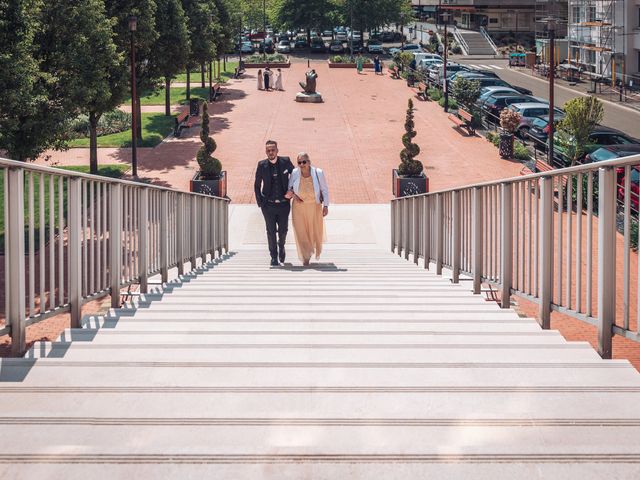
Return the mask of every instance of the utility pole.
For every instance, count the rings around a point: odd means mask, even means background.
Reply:
[[[131,78],[131,90],[132,122],[132,175],[134,179],[137,179],[137,125],[138,121],[137,116],[137,106],[136,71],[135,42],[135,33],[137,29],[137,16],[129,16],[129,29],[131,34],[130,39],[130,56]]]
[[[547,24],[549,47],[549,118],[548,149],[548,156],[547,163],[552,166],[554,165],[554,140],[555,126],[554,121],[555,111],[554,90],[555,68],[555,35],[556,19],[552,17],[545,18]]]
[[[444,77],[443,81],[444,97],[444,111],[448,113],[449,105],[449,91],[447,73],[448,49],[448,34],[447,27],[450,14],[446,12],[442,14],[444,26],[444,40],[443,44],[444,60],[443,71]]]
[[[349,46],[350,52],[350,56],[353,57],[353,0],[350,3],[350,33],[349,40],[350,48]]]

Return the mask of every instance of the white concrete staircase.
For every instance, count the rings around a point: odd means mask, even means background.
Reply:
[[[489,55],[493,56],[496,52],[490,42],[485,38],[481,32],[458,29],[458,33],[464,40],[468,48],[467,55],[473,56],[474,55]]]
[[[414,478],[562,479],[640,478],[640,375],[625,361],[603,361],[587,343],[568,343],[556,331],[542,331],[535,322],[471,294],[469,281],[456,285],[382,250],[331,246],[320,266],[269,268],[265,249],[244,249],[139,299],[133,305],[101,317],[86,317],[84,329],[66,331],[56,342],[36,344],[26,359],[2,359],[0,369],[1,424],[5,441],[0,454],[0,478],[120,479],[147,478],[293,479]]]

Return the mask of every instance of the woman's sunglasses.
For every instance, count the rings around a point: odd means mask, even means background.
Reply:
[[[300,165],[305,165],[309,162],[306,160],[301,160],[303,161],[298,161],[297,164]]]

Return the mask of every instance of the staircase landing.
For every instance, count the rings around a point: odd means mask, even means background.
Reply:
[[[321,263],[306,269],[295,266],[269,268],[263,247],[246,246],[109,314],[85,318],[85,329],[68,330],[56,341],[37,344],[25,359],[2,359],[0,366],[3,434],[7,440],[0,456],[0,478],[76,479],[189,478],[257,479],[264,478],[463,478],[638,478],[640,474],[640,375],[625,361],[603,361],[587,343],[568,343],[556,331],[542,331],[535,322],[469,293],[469,281],[456,285],[374,246],[329,245]]]

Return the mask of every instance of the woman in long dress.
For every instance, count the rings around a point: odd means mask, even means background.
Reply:
[[[317,260],[322,252],[322,245],[325,237],[324,226],[324,217],[328,214],[329,194],[326,179],[322,170],[311,166],[309,155],[305,153],[299,153],[297,160],[298,167],[294,169],[290,177],[289,188],[294,194],[292,210],[292,219],[298,256],[305,266],[309,265],[311,257],[315,254]]]
[[[363,57],[360,55],[359,54],[356,60],[357,71],[358,75],[362,73],[364,61]]]
[[[282,74],[282,69],[278,68],[275,74],[275,90],[279,91],[283,91]]]
[[[263,82],[263,74],[261,69],[259,70],[258,71],[257,76],[258,90],[262,90],[264,89]]]

